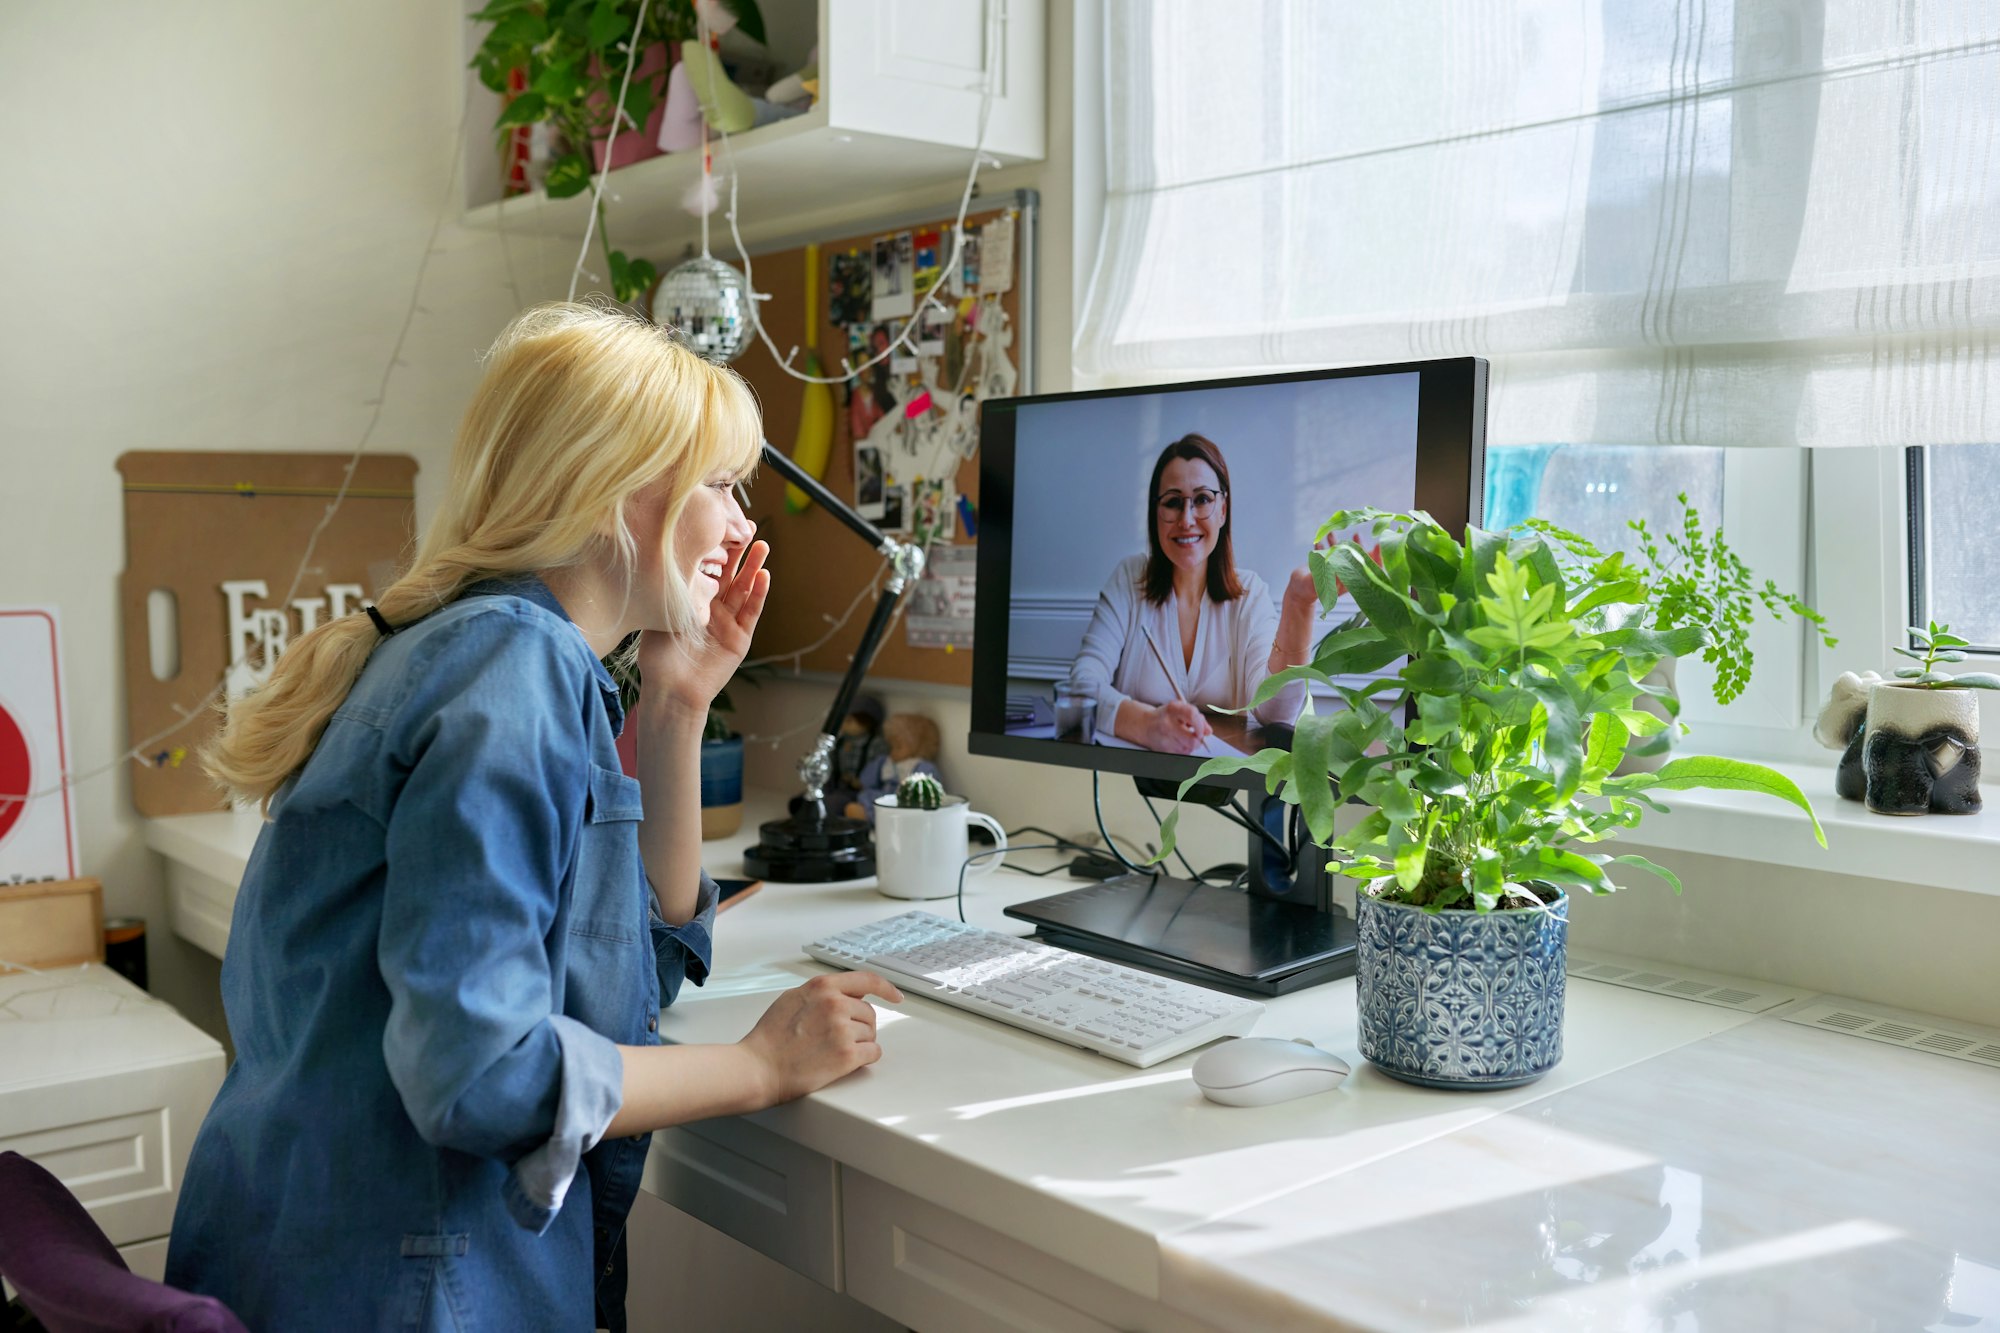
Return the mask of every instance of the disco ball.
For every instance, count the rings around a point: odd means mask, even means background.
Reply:
[[[686,260],[666,273],[655,288],[651,305],[653,319],[679,341],[704,358],[721,365],[735,360],[747,347],[751,337],[753,313],[745,280],[737,269],[709,256]]]

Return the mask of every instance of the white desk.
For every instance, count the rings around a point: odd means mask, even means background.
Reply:
[[[1306,1037],[1357,1066],[1341,1091],[1262,1109],[1209,1105],[1188,1081],[1192,1053],[1142,1072],[914,997],[881,1024],[884,1062],[806,1099],[756,1116],[685,1127],[656,1136],[635,1224],[633,1328],[685,1324],[684,1288],[708,1275],[679,1251],[647,1254],[643,1218],[662,1198],[793,1270],[766,1274],[850,1297],[908,1327],[957,1333],[986,1329],[1591,1328],[1672,1324],[1716,1330],[2000,1327],[2000,1072],[1725,1009],[1571,978],[1564,1063],[1530,1088],[1479,1094],[1428,1091],[1393,1082],[1359,1060],[1351,980],[1273,1000],[1259,1034]],[[715,976],[664,1015],[662,1033],[679,1042],[735,1041],[776,992],[822,970],[797,949],[815,936],[915,906],[951,915],[952,900],[907,905],[861,884],[771,885],[718,918]],[[235,816],[196,816],[149,824],[148,840],[194,873],[232,890],[250,843]],[[1024,933],[1000,908],[1076,884],[1003,874],[971,882],[966,907],[975,924]],[[744,831],[708,849],[709,870],[730,875],[777,798],[753,793]],[[739,1283],[716,1298],[750,1328],[781,1283]],[[675,1262],[684,1266],[654,1310],[646,1293]],[[833,1328],[796,1317],[763,1326]]]
[[[1190,1054],[1142,1072],[915,997],[883,1016],[884,1061],[807,1099],[738,1121],[711,1122],[659,1136],[647,1188],[825,1284],[918,1329],[1641,1327],[1685,1313],[1701,1330],[1964,1326],[1972,1316],[2000,1322],[2000,1072],[1726,1009],[1571,978],[1564,1063],[1533,1087],[1481,1094],[1434,1092],[1393,1082],[1359,1060],[1351,980],[1272,1000],[1259,1034],[1306,1037],[1357,1066],[1341,1091],[1262,1109],[1207,1104],[1189,1081]],[[915,906],[952,914],[951,900],[905,905],[858,886],[772,885],[718,919],[715,980],[684,991],[661,1025],[672,1041],[734,1041],[779,990],[824,969],[797,952],[813,936]],[[968,891],[967,916],[977,924],[1022,933],[1000,907],[1069,885],[1002,874]]]

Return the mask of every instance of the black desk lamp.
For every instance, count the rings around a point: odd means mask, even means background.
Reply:
[[[882,642],[901,596],[924,573],[924,548],[886,535],[838,498],[819,481],[766,441],[761,460],[803,491],[883,556],[891,572],[841,682],[823,727],[811,750],[801,759],[797,770],[804,787],[802,803],[794,816],[761,824],[759,842],[743,856],[748,875],[783,882],[816,882],[850,880],[874,875],[876,866],[869,822],[827,812],[823,791],[833,771],[833,756],[839,729]]]

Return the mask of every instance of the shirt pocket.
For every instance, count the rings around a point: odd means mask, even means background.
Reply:
[[[616,770],[592,764],[585,822],[581,835],[574,893],[571,934],[621,943],[637,942],[645,928],[637,831],[644,814],[640,783]]]

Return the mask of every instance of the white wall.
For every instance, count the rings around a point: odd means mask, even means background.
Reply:
[[[577,243],[462,229],[454,223],[462,195],[448,176],[462,110],[468,35],[459,4],[366,0],[311,6],[230,0],[164,6],[133,0],[81,0],[74,4],[0,6],[0,117],[13,126],[8,185],[0,199],[8,317],[0,326],[0,604],[56,604],[62,611],[73,752],[79,768],[114,767],[76,790],[84,872],[104,879],[108,913],[147,917],[154,991],[219,1036],[218,963],[170,932],[160,860],[145,847],[119,758],[127,745],[115,579],[123,565],[121,495],[112,460],[129,449],[350,451],[363,433],[439,206],[453,209],[432,256],[420,304],[370,448],[417,456],[419,523],[433,510],[457,417],[477,377],[476,356],[518,307],[563,295]],[[1068,193],[1050,190],[1044,204],[1050,279],[1040,342],[1045,386],[1068,386]],[[947,183],[938,190],[882,197],[870,208],[886,215],[957,199]],[[982,193],[1044,183],[1041,169],[1018,168],[983,178]],[[745,229],[753,245],[798,225],[795,219],[754,219]],[[483,104],[467,137],[473,153],[488,151]],[[621,247],[643,253],[645,238],[619,234]],[[1067,122],[1051,124],[1051,142],[1067,140]],[[839,227],[844,217],[819,215],[813,227]]]
[[[12,126],[8,188],[0,195],[0,253],[7,257],[7,312],[0,339],[0,604],[45,603],[61,607],[74,759],[84,769],[112,764],[127,746],[115,586],[123,561],[121,493],[112,460],[129,449],[351,451],[365,427],[439,205],[458,200],[447,179],[460,112],[462,25],[455,6],[372,0],[305,6],[234,0],[163,6],[130,0],[0,8],[0,118]],[[517,306],[497,237],[446,228],[371,448],[418,457],[420,510],[427,513],[442,479],[450,435],[476,375],[475,356]],[[145,848],[122,767],[76,789],[84,871],[105,880],[107,912],[147,917],[154,991],[218,1034],[217,962],[170,933],[159,860]],[[513,256],[522,302],[561,293],[529,242]]]

